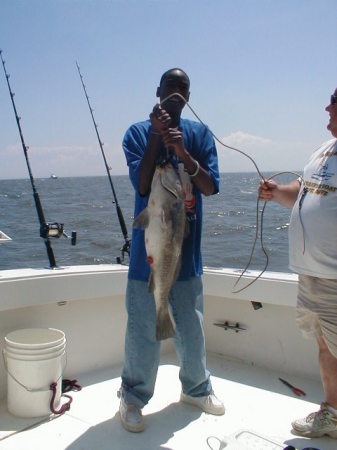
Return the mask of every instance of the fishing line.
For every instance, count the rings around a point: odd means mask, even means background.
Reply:
[[[96,122],[94,117],[93,110],[90,103],[85,84],[84,85],[83,77],[81,73],[80,68],[76,61],[76,64],[81,81],[92,119],[101,151],[105,166],[111,188],[112,189],[113,197],[112,203],[115,203],[116,207],[117,214],[125,242],[123,246],[120,250],[122,256],[116,258],[118,263],[124,262],[124,254],[127,253],[130,257],[130,249],[131,241],[128,236],[128,232],[120,206],[118,202],[111,176],[110,171],[103,148],[104,144],[101,140]]]
[[[260,278],[267,268],[269,263],[269,258],[263,243],[263,223],[264,211],[267,203],[265,200],[261,213],[260,243],[262,251],[265,256],[265,265],[261,272],[251,281],[240,289],[235,290],[242,277],[247,271],[251,263],[258,237],[259,221],[259,203],[260,199],[258,195],[256,206],[256,231],[249,259],[246,265],[232,288],[232,293],[239,293],[251,285]],[[184,97],[178,93],[172,93],[163,99],[159,104],[160,106],[173,96],[177,96],[182,99],[199,122],[207,128],[217,143],[227,148],[237,152],[248,158],[253,164],[262,181],[266,181],[265,177],[262,174],[253,158],[250,155],[239,149],[226,144],[219,139],[202,120]],[[268,178],[267,181],[282,174],[292,174],[303,181],[302,177],[297,173],[289,171],[284,171],[275,174]]]
[[[254,240],[249,259],[245,267],[237,280],[234,285],[232,289],[232,293],[238,293],[245,289],[251,285],[261,277],[266,270],[268,266],[269,262],[269,257],[264,247],[263,240],[263,227],[264,211],[266,207],[267,202],[265,201],[261,211],[260,230],[260,239],[261,249],[265,256],[266,263],[264,267],[257,277],[253,278],[253,280],[240,289],[234,290],[240,281],[242,277],[247,270],[251,263],[253,256],[257,239],[258,234],[259,210],[259,205],[260,199],[258,196],[257,200],[256,211],[256,231]],[[300,175],[294,172],[288,171],[283,171],[285,172],[280,172],[273,175],[266,180],[268,181],[280,175],[287,174],[293,174],[298,178],[303,179]],[[303,229],[303,224],[300,215],[301,224]]]
[[[261,179],[265,180],[257,165],[252,157],[243,151],[237,148],[228,145],[222,142],[209,128],[202,120],[197,114],[195,111],[182,95],[178,93],[174,93],[169,95],[160,102],[160,106],[161,105],[169,99],[174,96],[177,96],[181,98],[201,124],[205,126],[210,132],[213,137],[218,143],[227,148],[235,151],[238,152],[248,158],[252,162],[255,167],[257,172],[261,178]]]
[[[40,236],[44,239],[50,266],[50,268],[56,268],[57,266],[53,250],[51,245],[50,238],[59,238],[62,236],[69,238],[69,237],[64,230],[64,224],[53,222],[55,223],[50,223],[46,222],[42,206],[30,165],[28,154],[29,147],[25,143],[21,126],[21,119],[18,115],[14,99],[15,94],[12,91],[9,80],[10,76],[6,71],[5,62],[2,56],[2,50],[0,50],[0,55],[7,83],[16,120],[22,146],[25,158],[33,193],[34,200],[37,213],[40,224]],[[71,244],[76,245],[76,232],[73,230],[71,238]]]

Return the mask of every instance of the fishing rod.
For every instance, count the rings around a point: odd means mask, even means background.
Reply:
[[[118,218],[125,242],[122,248],[120,249],[122,257],[117,257],[117,263],[122,263],[124,260],[124,256],[126,252],[130,257],[130,251],[131,241],[128,236],[128,232],[120,206],[118,202],[111,176],[110,171],[103,148],[104,144],[101,140],[96,122],[94,117],[93,110],[91,106],[87,92],[79,66],[76,60],[76,64],[81,81],[92,119],[101,151],[107,173],[110,184],[112,191],[114,200],[111,201],[116,205],[116,209]]]
[[[33,193],[34,200],[37,213],[40,224],[40,235],[44,240],[51,269],[57,267],[57,266],[53,250],[51,245],[50,238],[59,238],[62,236],[69,238],[69,237],[64,230],[64,224],[58,223],[57,222],[51,223],[46,222],[40,198],[35,184],[34,179],[30,165],[28,154],[28,147],[25,142],[20,122],[21,119],[18,115],[14,99],[15,94],[12,91],[9,80],[10,76],[6,70],[5,62],[2,56],[2,50],[0,50],[0,55],[12,103],[23,149]],[[71,244],[76,245],[76,232],[72,231]]]

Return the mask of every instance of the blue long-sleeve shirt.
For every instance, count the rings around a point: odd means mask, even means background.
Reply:
[[[192,194],[193,198],[186,213],[189,224],[189,232],[183,243],[181,269],[178,277],[179,281],[187,280],[191,277],[202,275],[201,237],[203,212],[202,207],[202,194],[193,183],[193,189]],[[214,140],[209,130],[203,125],[197,122],[180,118],[179,129],[183,132],[184,147],[200,164],[210,174],[215,186],[214,193],[219,192],[219,174],[217,153]],[[151,129],[151,123],[149,119],[132,125],[127,131],[123,140],[123,148],[129,169],[129,176],[135,190],[135,199],[134,218],[147,206],[149,195],[143,197],[138,194],[139,173],[140,163],[144,154]],[[133,228],[129,270],[129,279],[148,281],[150,271],[150,267],[146,260],[146,253],[144,239],[144,230]],[[174,157],[172,163],[177,166],[178,160]]]

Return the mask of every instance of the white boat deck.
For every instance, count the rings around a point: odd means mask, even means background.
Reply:
[[[226,437],[227,445],[211,437],[209,443],[213,449],[244,450],[282,449],[288,445],[292,445],[297,448],[312,447],[322,450],[337,450],[337,441],[327,437],[316,439],[306,439],[291,434],[291,420],[305,416],[318,409],[323,394],[320,382],[293,376],[285,375],[212,354],[208,356],[208,367],[211,371],[213,387],[217,396],[223,399],[226,407],[226,415],[218,417],[203,413],[196,408],[179,402],[180,386],[178,375],[179,368],[173,353],[162,357],[154,397],[144,409],[146,429],[143,433],[135,434],[125,431],[120,424],[118,410],[119,402],[116,393],[120,385],[121,366],[89,373],[79,377],[78,381],[83,387],[82,391],[69,393],[74,397],[70,411],[56,418],[19,419],[9,414],[6,409],[6,404],[2,404],[0,410],[0,450],[28,449],[33,450],[160,450],[206,450],[210,448],[207,443],[207,437],[214,436],[220,439]],[[308,396],[299,398],[278,380],[279,375],[305,391]],[[264,442],[255,435],[261,435],[270,440]]]

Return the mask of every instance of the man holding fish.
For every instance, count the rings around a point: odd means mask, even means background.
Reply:
[[[189,97],[190,79],[183,70],[176,68],[167,71],[162,75],[156,95],[161,101],[153,109],[148,120],[134,124],[127,130],[122,144],[129,169],[129,176],[135,190],[135,218],[132,241],[126,298],[128,320],[125,341],[125,359],[120,392],[120,416],[124,428],[133,432],[144,431],[145,425],[141,410],[153,396],[160,355],[160,341],[173,336],[180,365],[179,377],[182,384],[181,401],[192,404],[211,414],[223,415],[225,411],[224,405],[213,393],[209,373],[206,367],[205,342],[203,327],[203,298],[201,244],[202,220],[202,195],[208,196],[217,193],[219,188],[219,174],[216,147],[211,134],[205,126],[196,122],[181,118],[181,113]]]

